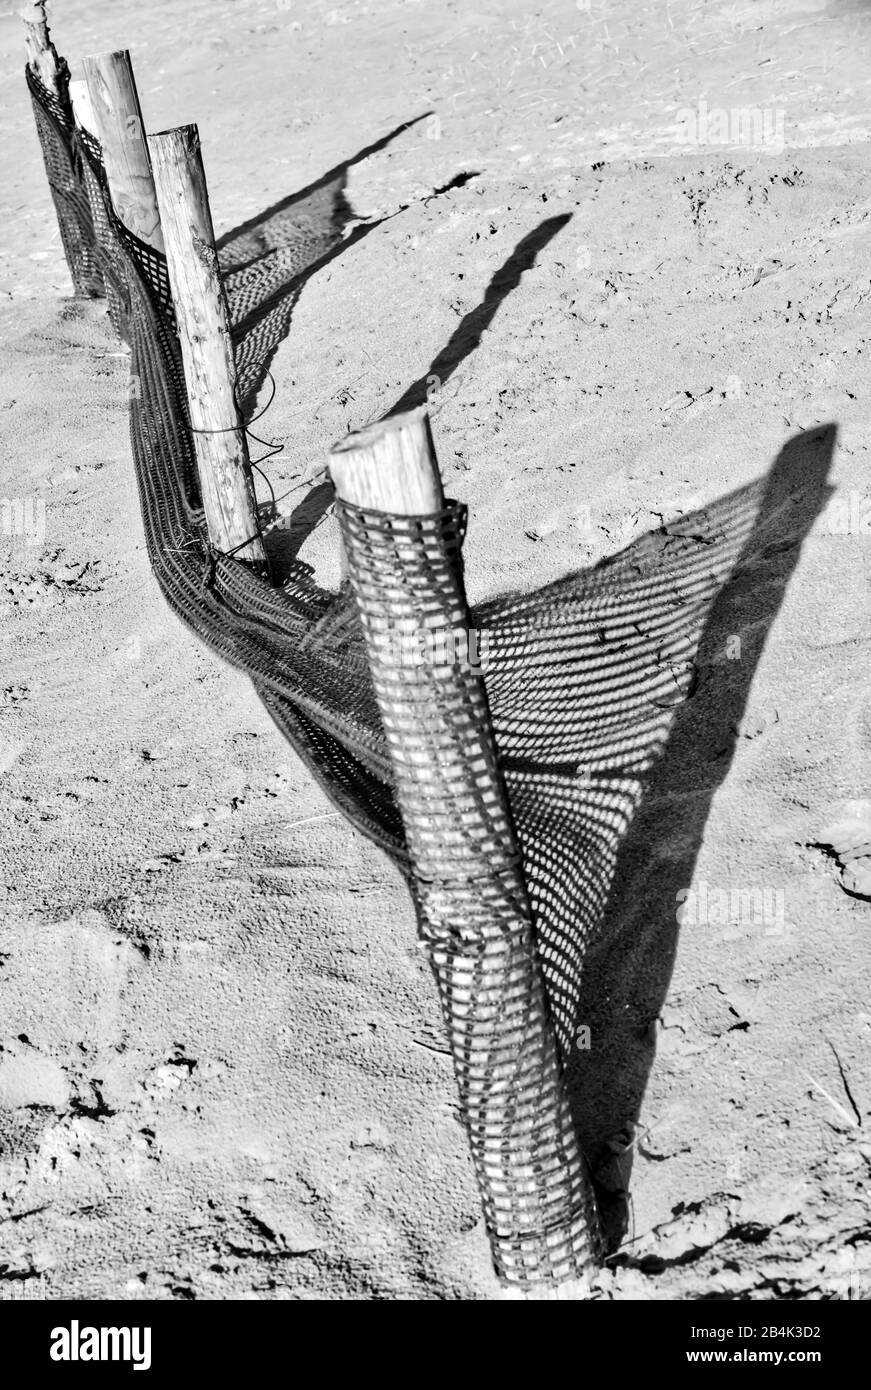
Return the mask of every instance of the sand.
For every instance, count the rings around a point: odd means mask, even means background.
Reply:
[[[425,116],[346,172],[349,230],[383,218],[306,283],[272,367],[277,395],[257,431],[285,446],[268,473],[287,515],[317,483],[330,443],[388,408],[435,366],[433,429],[448,492],[470,505],[466,579],[472,601],[576,572],[662,522],[781,466],[819,503],[799,544],[786,531],[736,594],[709,669],[752,653],[752,678],[739,705],[708,694],[642,816],[612,913],[617,953],[591,962],[592,1054],[580,1110],[598,1180],[629,1227],[592,1291],[607,1299],[869,1297],[869,901],[844,892],[823,832],[867,796],[871,723],[867,346],[871,16],[861,4],[570,4],[283,3],[55,0],[52,35],[67,57],[129,46],[149,128],[198,121],[218,234],[225,234],[408,121]],[[0,412],[4,532],[0,537],[0,1296],[110,1299],[498,1299],[433,986],[399,875],[332,810],[240,676],[200,646],[165,608],[145,558],[127,434],[126,360],[99,302],[73,302],[22,76],[19,21],[0,15],[4,137],[0,162]],[[327,584],[340,574],[337,525],[328,511],[300,553]],[[733,121],[688,144],[686,115],[701,104],[757,122],[757,144]]]

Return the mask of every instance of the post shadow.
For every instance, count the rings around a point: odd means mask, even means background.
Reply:
[[[519,284],[523,273],[533,266],[540,251],[572,218],[567,213],[547,218],[518,242],[511,253],[490,279],[482,301],[465,315],[445,345],[418,379],[408,387],[382,418],[387,418],[425,403],[429,378],[437,376],[442,387],[466,357],[475,351],[503,301]],[[334,499],[332,484],[327,481],[314,485],[284,523],[280,552],[271,532],[267,537],[267,545],[271,542],[270,558],[278,572],[281,566],[299,562],[296,558],[305,539],[324,517]],[[329,257],[323,257],[312,270],[320,269]]]
[[[276,352],[290,330],[293,311],[306,280],[378,226],[383,219],[361,224],[346,238],[343,232],[354,216],[346,195],[348,171],[427,117],[425,113],[402,123],[305,187],[282,198],[222,236],[216,243],[224,285],[230,306],[237,363],[239,402],[243,417],[249,418]]]
[[[423,113],[399,125],[349,158],[342,161],[306,186],[289,194],[221,236],[215,243],[220,255],[222,269],[242,269],[264,251],[284,240],[282,229],[287,222],[293,223],[295,214],[302,208],[306,208],[317,194],[326,191],[328,207],[338,191],[342,196],[346,187],[348,170],[384,149],[398,137],[428,117],[429,113]]]
[[[571,219],[572,214],[564,213],[546,219],[519,241],[511,254],[492,276],[481,303],[463,317],[448,341],[421,376],[407,388],[382,418],[387,418],[416,408],[426,403],[428,382],[432,376],[438,379],[440,389],[456,370],[460,363],[478,347],[483,333],[489,326],[502,302],[519,284],[523,273],[533,267],[539,253],[547,244]]]

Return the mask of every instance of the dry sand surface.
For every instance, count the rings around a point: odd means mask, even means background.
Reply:
[[[777,465],[803,530],[789,522],[730,596],[720,649],[709,652],[690,734],[647,800],[611,916],[617,951],[589,963],[590,1050],[579,1113],[601,1190],[626,1236],[593,1287],[600,1299],[871,1297],[869,901],[842,889],[837,862],[819,846],[834,820],[869,816],[871,493],[868,478],[871,185],[871,5],[820,0],[659,4],[276,0],[54,0],[52,36],[68,58],[129,46],[149,128],[199,122],[217,232],[224,234],[347,162],[328,188],[355,240],[305,283],[273,365],[277,395],[257,431],[285,446],[267,469],[286,515],[309,495],[323,518],[300,552],[327,584],[339,579],[338,531],[319,478],[330,443],[391,407],[420,376],[433,375],[434,431],[448,491],[470,505],[466,579],[472,601],[579,570],[661,524],[663,513],[700,507]],[[0,1288],[43,1297],[470,1299],[497,1298],[436,998],[400,876],[335,811],[269,720],[246,679],[201,647],[164,606],[145,557],[128,442],[126,360],[99,302],[73,301],[24,84],[19,21],[0,15],[3,139],[0,173],[1,496],[31,502],[34,535],[15,534],[14,508],[0,540]],[[750,120],[704,141],[682,142],[678,113],[703,101]],[[721,698],[719,676],[746,661],[742,698]],[[677,930],[675,891],[693,887],[698,911]],[[782,122],[767,145],[746,137],[755,119]],[[368,158],[357,154],[405,125]]]

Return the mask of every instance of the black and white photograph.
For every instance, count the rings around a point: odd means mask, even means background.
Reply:
[[[633,1304],[619,1338],[663,1337],[674,1362],[826,1363],[821,1307],[871,1299],[871,2],[838,0],[16,0],[0,16],[0,1324],[62,1302],[32,1346],[33,1364],[116,1362],[145,1372],[168,1364],[158,1305],[416,1302]],[[655,1330],[668,1305],[686,1305],[673,1333]],[[581,1310],[583,1334],[606,1328],[607,1312]]]

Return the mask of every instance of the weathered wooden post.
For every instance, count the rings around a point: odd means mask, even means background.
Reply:
[[[22,7],[18,12],[25,25],[25,39],[29,67],[51,94],[65,102],[69,78],[69,71],[65,60],[60,58],[51,39],[45,12],[45,0],[33,0],[32,4]]]
[[[492,729],[475,637],[471,633],[459,562],[460,531],[457,507],[445,505],[426,412],[421,410],[373,424],[333,447],[329,458],[349,567],[405,829],[421,933],[438,983],[496,1270],[514,1286],[548,1288],[586,1273],[597,1264],[598,1240],[595,1201],[574,1130],[541,971],[521,861]]]
[[[24,22],[28,57],[27,70],[36,124],[48,181],[58,221],[62,244],[76,295],[98,297],[104,293],[103,277],[96,248],[91,194],[82,184],[81,173],[73,150],[73,134],[76,118],[70,100],[70,72],[66,60],[58,54],[51,40],[46,19],[44,0],[35,1],[18,12]]]
[[[116,214],[125,227],[141,240],[163,254],[164,248],[157,198],[142,115],[130,55],[127,50],[84,57],[83,68],[94,118],[94,132],[101,146],[108,187]]]
[[[72,79],[69,83],[69,98],[76,126],[98,139],[95,118],[86,82],[82,79]]]
[[[237,377],[227,303],[221,279],[197,127],[192,124],[148,137],[188,395],[190,419],[194,435],[203,504],[212,547],[265,569],[266,559],[259,528],[248,451],[236,396]]]

